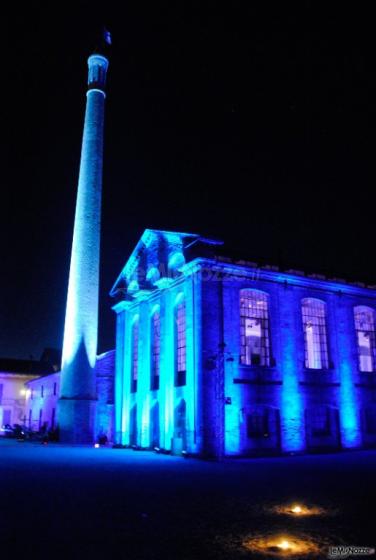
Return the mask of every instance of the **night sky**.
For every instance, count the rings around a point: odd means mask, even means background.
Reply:
[[[0,357],[38,357],[45,346],[61,347],[86,89],[86,59],[96,45],[103,23],[111,30],[113,41],[108,78],[103,201],[100,325],[99,352],[114,347],[114,318],[108,293],[144,228],[173,229],[210,235],[225,240],[229,250],[254,260],[375,283],[374,218],[375,89],[374,18],[359,4],[307,2],[243,2],[229,2],[221,9],[218,2],[130,3],[90,2],[80,2],[15,4],[3,18],[2,89],[8,99],[2,103],[1,262]]]

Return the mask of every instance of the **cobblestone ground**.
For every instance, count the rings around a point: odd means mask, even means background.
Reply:
[[[309,557],[327,557],[327,546],[340,544],[374,546],[376,542],[375,508],[376,488],[376,451],[362,451],[329,455],[297,456],[270,459],[234,460],[216,463],[158,455],[149,452],[33,444],[1,440],[0,445],[0,524],[1,558],[57,558],[151,560],[172,560],[268,558],[248,550],[242,544],[252,537],[274,534],[285,534],[310,540],[320,546],[320,552]],[[326,516],[292,518],[270,512],[274,505],[297,501],[320,506],[328,512]],[[286,557],[276,549],[269,558]]]

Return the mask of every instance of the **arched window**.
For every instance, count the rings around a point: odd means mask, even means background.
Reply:
[[[179,403],[174,412],[174,437],[182,439],[183,445],[185,448],[186,438],[186,403],[183,398]]]
[[[360,371],[365,372],[372,372],[375,368],[375,329],[374,312],[371,308],[364,306],[356,306],[354,309],[354,316],[358,350],[359,366]]]
[[[177,304],[175,308],[175,386],[182,386],[186,384],[186,309],[185,300],[181,299]]]
[[[326,321],[326,306],[324,302],[313,298],[307,298],[302,300],[302,313],[305,347],[305,367],[311,369],[327,369],[329,366]]]
[[[248,365],[271,366],[271,350],[269,326],[268,295],[264,293],[256,290],[247,290],[240,291],[240,329],[241,345],[240,360],[242,364]]]
[[[160,443],[160,426],[159,415],[160,413],[159,408],[159,404],[160,403],[156,402],[150,411],[150,447],[152,448],[159,447]]]
[[[131,408],[130,413],[130,423],[129,427],[130,437],[130,445],[132,445],[136,446],[138,443],[138,433],[137,412],[137,404],[136,404]]]
[[[160,369],[160,313],[158,309],[154,313],[151,319],[151,390],[155,390],[159,389]]]
[[[132,335],[132,361],[131,365],[132,369],[131,374],[131,392],[137,392],[138,368],[138,350],[139,328],[139,322],[137,318],[133,324]]]

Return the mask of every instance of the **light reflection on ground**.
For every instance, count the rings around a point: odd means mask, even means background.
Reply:
[[[262,554],[267,556],[289,558],[287,557],[298,557],[300,558],[314,554],[318,554],[321,549],[320,544],[307,536],[298,536],[281,533],[281,534],[258,536],[248,539],[243,542],[243,546],[250,552]]]
[[[288,515],[294,517],[302,517],[322,515],[326,515],[328,512],[324,508],[316,506],[312,506],[306,505],[302,503],[297,503],[295,502],[290,504],[277,505],[271,508],[270,512],[282,515]]]

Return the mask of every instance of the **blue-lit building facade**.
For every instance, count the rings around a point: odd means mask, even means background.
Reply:
[[[118,299],[113,308],[117,316],[116,337],[114,441],[120,444],[156,448],[211,457],[304,452],[326,449],[349,449],[375,445],[376,441],[376,382],[375,325],[376,291],[371,287],[294,271],[283,272],[271,266],[259,267],[254,263],[222,257],[218,242],[195,235],[151,230],[146,230],[116,282],[110,294]]]

